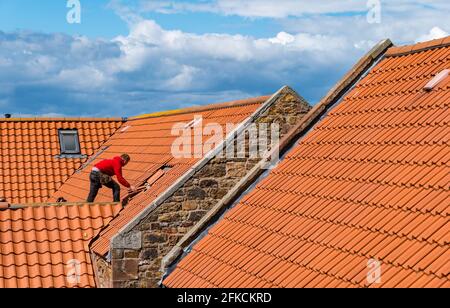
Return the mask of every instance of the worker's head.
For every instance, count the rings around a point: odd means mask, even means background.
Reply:
[[[121,157],[124,162],[124,166],[128,164],[129,163],[131,159],[129,155],[127,154],[122,154]]]

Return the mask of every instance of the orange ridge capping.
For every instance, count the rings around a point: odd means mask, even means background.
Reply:
[[[71,117],[54,118],[36,117],[33,117],[29,118],[0,118],[0,121],[7,122],[126,122],[126,118],[113,117],[111,118],[87,118],[77,117],[69,118]]]
[[[429,49],[445,47],[450,45],[450,36],[446,36],[448,37],[443,38],[415,44],[390,48],[387,52],[385,56],[387,57],[407,55],[410,54],[425,51]]]
[[[249,105],[255,104],[267,100],[272,96],[262,96],[245,99],[226,102],[206,105],[202,106],[197,106],[180,109],[171,110],[158,112],[147,114],[140,115],[128,118],[128,120],[137,120],[149,118],[153,118],[166,116],[183,114],[196,112],[200,112],[219,109],[223,109],[229,107],[233,107]]]

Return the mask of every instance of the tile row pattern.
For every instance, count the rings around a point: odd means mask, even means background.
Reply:
[[[44,202],[85,162],[86,158],[60,158],[60,147],[58,129],[78,129],[81,152],[82,155],[91,156],[122,124],[122,119],[104,119],[4,119],[0,120],[0,154],[2,158],[2,163],[0,169],[0,197],[5,197],[10,204],[37,203]]]
[[[253,287],[450,287],[450,142],[450,76],[428,93],[422,89],[436,74],[450,67],[450,48],[449,44],[412,52],[414,47],[391,50],[346,96],[343,101],[328,113],[295,147],[277,167],[217,223],[180,263],[163,283],[170,287]],[[380,274],[380,280],[371,278],[374,273]],[[370,265],[379,263],[374,272]]]
[[[58,206],[52,205],[30,206],[0,210],[0,288],[83,288],[96,287],[89,249],[89,244],[102,228],[106,225],[117,215],[121,208],[121,204],[67,204]]]
[[[172,134],[172,128],[177,124],[181,123],[188,124],[197,116],[201,116],[203,121],[201,131],[194,130],[193,135],[198,134],[201,138],[200,145],[204,145],[211,136],[202,129],[209,124],[216,123],[221,125],[225,134],[227,124],[239,124],[253,114],[269,97],[265,96],[246,100],[238,101],[232,104],[215,106],[211,105],[196,111],[192,112],[130,120],[125,127],[119,130],[105,144],[105,150],[93,160],[72,176],[51,198],[52,202],[63,196],[67,201],[76,202],[85,200],[89,191],[89,174],[93,165],[101,159],[110,158],[127,152],[133,160],[124,169],[124,177],[133,185],[139,187],[161,168],[166,165],[172,167],[146,191],[141,193],[132,199],[116,219],[111,222],[109,226],[102,231],[98,239],[93,243],[92,250],[103,257],[109,250],[111,238],[123,227],[144,209],[158,196],[195,165],[200,159],[195,157],[187,158],[175,158],[172,154],[172,145],[178,136]],[[96,201],[102,202],[112,200],[111,190],[102,188]],[[126,196],[127,192],[125,188],[122,188],[122,197]]]

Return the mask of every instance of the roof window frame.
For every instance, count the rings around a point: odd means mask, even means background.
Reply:
[[[81,154],[81,146],[79,137],[79,133],[77,129],[58,129],[58,135],[60,147],[60,155],[63,156],[80,156]],[[64,141],[64,135],[74,135],[75,145],[75,150],[68,150],[66,149],[66,145]]]

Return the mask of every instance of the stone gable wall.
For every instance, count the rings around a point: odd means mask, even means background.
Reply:
[[[112,249],[112,287],[158,287],[163,274],[161,270],[161,261],[187,232],[245,176],[261,159],[250,158],[247,151],[245,157],[228,159],[221,157],[215,157],[198,171],[181,187],[170,197],[153,211],[134,228],[134,232],[140,232],[141,240],[141,248],[136,250],[130,249]],[[310,106],[300,98],[293,93],[288,92],[283,95],[261,116],[254,122],[258,123],[279,123],[281,137],[288,132],[291,127],[310,110]],[[103,282],[111,277],[102,277]],[[246,134],[246,143],[248,146],[248,134]],[[107,270],[103,269],[102,273],[108,274]]]

